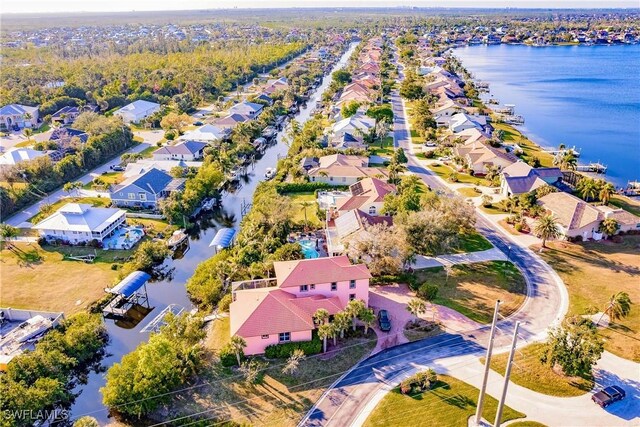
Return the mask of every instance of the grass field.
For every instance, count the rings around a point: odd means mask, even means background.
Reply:
[[[21,148],[28,147],[34,145],[37,141],[33,139],[28,139],[23,141],[22,141],[14,145],[15,148]]]
[[[155,145],[152,145],[139,152],[139,154],[144,158],[151,158],[153,154],[153,152],[157,150],[159,148]]]
[[[95,207],[103,207],[111,205],[111,201],[109,198],[91,197],[70,197],[68,198],[64,198],[56,202],[51,204],[51,211],[46,213],[40,212],[33,216],[28,221],[35,224],[52,214],[58,209],[68,203],[80,203],[89,204]]]
[[[482,192],[478,192],[473,188],[464,187],[462,188],[458,188],[456,191],[465,197],[469,197],[473,198],[474,197],[478,197],[482,195]]]
[[[621,208],[638,216],[640,216],[640,201],[623,196],[619,195],[615,195],[611,198],[610,203],[612,205]]]
[[[435,384],[433,389],[416,395],[402,395],[397,387],[389,392],[376,407],[364,423],[364,427],[439,426],[466,427],[468,423],[468,418],[474,414],[479,390],[472,386],[455,378],[444,375],[439,375],[439,381]],[[487,395],[483,413],[485,419],[494,421],[498,403],[496,399]],[[524,414],[505,406],[502,419],[503,422],[524,417]]]
[[[621,357],[640,362],[640,271],[638,248],[640,236],[624,236],[624,242],[619,244],[606,241],[575,244],[564,242],[551,242],[547,245],[551,248],[542,253],[543,258],[556,270],[563,280],[569,292],[569,315],[581,315],[591,312],[602,311],[612,295],[620,291],[627,292],[633,304],[629,316],[613,323],[606,329],[601,329],[601,333],[606,340],[605,349]]]
[[[504,133],[504,142],[511,143],[517,143],[523,150],[526,156],[534,156],[538,158],[542,167],[553,167],[553,157],[551,154],[543,152],[540,147],[533,142],[512,126],[504,123],[492,123],[492,124],[496,130],[502,130]]]
[[[284,360],[271,360],[259,384],[246,385],[237,369],[220,369],[214,364],[205,364],[205,372],[198,381],[203,385],[186,391],[170,403],[171,410],[184,415],[206,411],[203,417],[209,420],[207,425],[212,423],[211,417],[217,421],[232,420],[240,425],[274,425],[291,426],[296,424],[324,391],[331,384],[344,372],[371,352],[375,345],[375,333],[371,330],[366,338],[361,336],[339,340],[339,350],[307,357],[301,362],[296,373],[292,375],[285,375],[281,371]],[[215,350],[221,348],[229,339],[229,323],[227,318],[213,323],[206,342],[207,349]],[[195,422],[195,417],[187,422]]]
[[[524,278],[520,272],[512,263],[503,261],[487,262],[453,266],[448,276],[442,267],[415,271],[419,284],[426,283],[437,285],[439,289],[435,303],[449,307],[474,320],[481,323],[489,323],[492,318],[494,306],[497,299],[502,301],[500,312],[503,316],[507,316],[517,310],[523,304],[526,294],[526,284]]]
[[[510,422],[509,427],[545,427],[547,426],[543,424],[538,422],[532,421],[517,421],[512,423],[511,424]]]
[[[64,253],[79,255],[94,252],[89,248],[55,248],[47,246],[43,248],[36,244],[17,243],[14,250],[3,249],[0,253],[0,276],[2,283],[0,295],[3,306],[48,311],[62,311],[68,314],[82,310],[90,304],[104,295],[104,288],[112,285],[117,276],[118,272],[110,269],[115,256],[128,256],[128,251],[97,251],[103,256],[90,265],[79,261],[64,260]]]
[[[549,365],[545,365],[540,362],[539,357],[543,350],[543,344],[538,343],[529,345],[518,350],[515,354],[514,363],[511,374],[511,381],[526,388],[543,394],[562,397],[568,397],[579,396],[584,394],[591,390],[594,384],[592,378],[571,377],[567,377],[554,371]],[[491,364],[492,369],[504,375],[508,358],[508,353],[503,353],[492,357]]]
[[[105,182],[105,186],[107,189],[110,185],[117,184],[124,180],[123,172],[108,172],[100,175],[100,179]],[[90,190],[94,188],[93,183],[94,182],[90,182],[82,186],[83,190],[84,189]]]
[[[302,192],[300,193],[291,193],[286,195],[292,200],[294,211],[294,215],[293,222],[300,224],[305,224],[305,208],[303,204],[307,202],[306,213],[306,220],[310,227],[317,228],[322,227],[323,223],[318,218],[316,213],[317,209],[316,197],[314,192]]]
[[[392,137],[387,136],[380,141],[370,145],[369,148],[372,152],[374,154],[382,157],[391,158],[394,152],[393,139]]]
[[[493,246],[485,237],[475,231],[473,232],[460,235],[460,246],[457,250],[453,251],[459,253],[470,252],[474,252],[487,250],[492,248]]]
[[[488,214],[494,215],[497,214],[504,214],[507,212],[504,212],[495,206],[493,205],[489,207],[486,207],[481,205],[479,208],[484,212]]]
[[[463,173],[457,172],[448,166],[439,163],[428,164],[428,168],[432,170],[438,176],[447,181],[450,182],[449,177],[452,173],[456,173],[458,178],[457,182],[476,185],[478,182],[482,182],[482,179]]]

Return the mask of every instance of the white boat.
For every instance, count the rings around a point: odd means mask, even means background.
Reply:
[[[266,180],[269,180],[275,177],[276,171],[276,169],[274,168],[267,168],[264,176]]]
[[[172,249],[178,246],[184,242],[185,242],[188,237],[184,229],[180,229],[175,231],[174,232],[167,242],[167,246]]]

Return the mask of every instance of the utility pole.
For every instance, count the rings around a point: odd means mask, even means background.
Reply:
[[[507,392],[507,390],[510,378],[511,369],[516,347],[518,330],[519,330],[520,322],[516,322],[512,341],[512,345],[508,361],[506,368],[504,384],[502,394],[499,403],[494,424],[494,427],[499,427],[500,425],[502,414]]]
[[[485,366],[483,380],[479,395],[475,419],[475,425],[480,425],[481,424],[484,401],[491,359],[497,321],[499,309],[500,300],[497,300],[495,306],[487,351],[485,359]]]

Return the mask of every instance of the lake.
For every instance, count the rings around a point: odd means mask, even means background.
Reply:
[[[455,49],[454,54],[477,79],[489,83],[491,95],[503,103],[516,105],[515,113],[524,117],[526,125],[518,127],[531,139],[543,147],[557,147],[561,142],[570,147],[575,146],[581,150],[580,164],[598,161],[608,166],[607,178],[618,186],[626,186],[628,181],[640,179],[640,45],[531,47],[522,45],[479,45]]]

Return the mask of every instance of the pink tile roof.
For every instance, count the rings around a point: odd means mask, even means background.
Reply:
[[[280,288],[295,287],[305,284],[311,284],[326,283],[350,280],[367,279],[372,277],[366,265],[362,264],[351,265],[347,256],[333,257],[291,261],[275,262],[274,265],[278,285]]]

